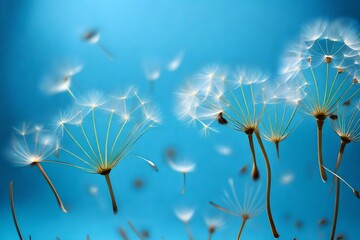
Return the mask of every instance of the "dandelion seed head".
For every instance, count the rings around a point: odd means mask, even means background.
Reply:
[[[186,159],[178,161],[169,161],[169,165],[171,168],[173,170],[177,172],[183,173],[187,173],[192,172],[194,171],[196,167],[196,163],[194,163]]]
[[[176,216],[181,222],[186,223],[190,222],[190,221],[194,215],[195,211],[195,209],[193,208],[176,208],[174,211]]]
[[[12,144],[11,159],[15,165],[22,166],[30,165],[37,162],[40,162],[52,155],[55,151],[56,138],[50,134],[46,133],[46,132],[42,127],[41,130],[34,130],[25,134],[20,134],[20,136],[14,136],[12,140]],[[27,124],[23,124],[28,128],[34,129],[37,127]],[[18,134],[18,130],[14,130],[17,132]]]

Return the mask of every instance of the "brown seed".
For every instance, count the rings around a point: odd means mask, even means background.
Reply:
[[[353,81],[353,83],[359,83],[359,80],[356,78],[354,78]]]
[[[344,69],[339,67],[338,69],[337,67],[337,72],[339,73],[343,73],[344,71]]]
[[[319,226],[322,227],[327,225],[328,223],[327,219],[325,218],[321,218],[319,221]]]
[[[307,59],[308,63],[311,63],[312,59],[313,58],[309,57]]]
[[[354,189],[353,188],[353,192],[355,196],[359,199],[360,199],[360,196],[358,191]]]
[[[325,56],[325,61],[328,65],[332,60],[332,57],[330,56]]]
[[[334,114],[332,114],[328,117],[332,120],[337,120],[338,119],[338,115]]]
[[[244,165],[240,170],[240,172],[239,170],[240,175],[243,175],[248,172],[247,171],[248,166],[246,165]]]
[[[144,230],[141,232],[142,236],[144,236],[145,238],[149,238],[150,236],[150,234],[148,230]]]
[[[139,179],[135,179],[134,182],[134,187],[137,189],[141,189],[142,188],[144,184],[143,185],[143,180]]]
[[[165,152],[166,158],[169,159],[174,159],[176,156],[176,150],[174,148],[170,147],[168,147]]]
[[[228,123],[228,122],[223,116],[223,112],[221,112],[217,115],[217,119],[219,123],[220,124],[224,125]]]
[[[295,227],[299,229],[301,229],[303,226],[303,224],[301,220],[297,220],[295,223]]]
[[[350,99],[346,100],[343,104],[343,106],[349,106],[351,103]]]
[[[344,234],[340,234],[336,235],[336,240],[345,240],[346,239]]]

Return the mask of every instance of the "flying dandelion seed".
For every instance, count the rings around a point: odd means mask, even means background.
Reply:
[[[356,104],[354,108],[349,111],[348,109],[350,105],[350,100],[346,100],[342,105],[343,106],[338,106],[335,114],[339,117],[331,121],[331,124],[333,129],[339,137],[341,141],[340,147],[334,173],[337,173],[341,163],[343,155],[346,145],[352,142],[356,142],[360,140],[360,101]],[[334,212],[332,230],[330,238],[332,240],[335,238],[338,211],[340,199],[340,179],[335,176],[336,188],[334,207]]]
[[[97,186],[90,186],[88,189],[89,193],[93,196],[97,196],[98,194],[99,189],[98,188]]]
[[[45,92],[49,94],[53,95],[65,92],[69,93],[75,100],[76,97],[72,89],[71,90],[72,85],[72,81],[75,75],[79,74],[82,70],[82,65],[73,65],[75,66],[70,66],[64,67],[56,77],[50,77],[44,78],[43,82],[41,84],[41,89]]]
[[[233,151],[231,147],[223,145],[220,145],[216,146],[216,151],[220,154],[224,156],[228,156],[232,154]]]
[[[196,164],[188,160],[179,161],[175,161],[170,159],[168,159],[168,163],[169,165],[174,171],[182,173],[183,177],[183,186],[181,191],[181,195],[183,195],[185,193],[186,185],[186,175],[189,173],[194,171],[196,167]]]
[[[360,48],[360,39],[359,34],[355,33],[353,23],[343,20],[339,20],[328,23],[323,21],[318,21],[306,27],[303,32],[302,37],[300,42],[288,50],[288,55],[284,58],[285,66],[281,71],[287,79],[289,84],[294,85],[305,92],[306,96],[299,102],[299,106],[303,109],[305,113],[315,118],[317,123],[318,149],[318,164],[321,177],[324,183],[327,179],[326,173],[322,167],[323,162],[322,145],[322,128],[327,117],[331,116],[336,109],[337,104],[344,99],[350,99],[356,95],[360,89],[358,82],[358,74],[360,69],[358,63],[358,52]]]
[[[167,68],[170,71],[176,71],[178,69],[182,62],[184,55],[184,53],[183,52],[179,52],[177,56],[168,63]]]
[[[208,240],[211,240],[213,234],[220,229],[224,225],[224,221],[222,217],[212,217],[207,216],[204,220],[208,230]]]
[[[271,166],[260,134],[259,125],[262,119],[266,104],[264,101],[260,102],[256,102],[257,93],[261,93],[268,78],[269,77],[258,71],[252,71],[244,69],[239,69],[235,75],[235,81],[229,81],[229,74],[227,69],[223,69],[216,66],[212,66],[203,69],[196,77],[195,80],[177,93],[178,99],[178,103],[176,111],[179,119],[192,124],[199,124],[202,128],[203,135],[207,135],[211,131],[219,131],[211,125],[219,121],[220,116],[221,118],[220,123],[225,123],[224,119],[226,119],[226,126],[228,126],[247,135],[252,156],[253,164],[251,176],[255,181],[260,177],[258,169],[255,152],[253,137],[254,133],[259,144],[265,161],[267,173],[267,178],[266,203],[269,222],[271,229],[275,238],[279,237],[272,215],[270,202],[271,196]]]
[[[65,213],[68,213],[64,206],[61,199],[54,186],[52,182],[46,173],[41,164],[43,162],[50,162],[49,158],[55,153],[57,148],[56,145],[57,140],[53,135],[47,134],[45,129],[41,126],[37,125],[33,127],[26,123],[23,123],[22,128],[14,128],[18,136],[14,137],[12,144],[13,151],[12,152],[12,158],[15,165],[20,166],[36,166],[40,171],[43,176],[51,188],[61,210]]]
[[[194,208],[178,208],[174,210],[176,216],[184,225],[186,229],[186,230],[189,240],[193,240],[193,236],[191,230],[189,226],[189,223],[193,216],[194,216],[195,210]]]
[[[288,86],[281,81],[277,81],[276,84],[269,84],[264,86],[259,101],[263,101],[265,106],[265,115],[262,119],[262,125],[265,131],[263,133],[264,139],[275,144],[278,159],[280,159],[280,155],[279,148],[280,142],[284,141],[294,130],[296,126],[292,126],[292,122],[297,111],[298,103],[305,95],[301,89],[296,88],[292,88],[292,86]]]
[[[291,184],[294,180],[294,178],[295,178],[293,173],[286,173],[282,175],[280,179],[281,184],[283,185],[287,185]]]
[[[135,89],[131,88],[121,96],[106,98],[99,92],[93,92],[76,102],[80,110],[74,111],[68,114],[61,114],[59,118],[55,122],[55,128],[64,139],[68,139],[72,142],[71,148],[61,146],[59,150],[69,157],[71,157],[78,162],[71,163],[60,161],[50,161],[74,167],[89,173],[93,173],[103,175],[106,180],[110,194],[114,213],[117,214],[117,206],[110,178],[110,172],[124,159],[129,155],[137,141],[149,130],[154,127],[160,122],[159,117],[158,110],[152,106],[150,101],[141,98]],[[140,156],[132,156],[144,161],[153,169],[157,171],[156,165],[152,161]]]
[[[256,189],[251,188],[249,189],[245,184],[245,189],[243,195],[244,197],[243,202],[240,202],[239,197],[235,189],[234,181],[231,177],[229,180],[230,192],[226,190],[224,192],[224,196],[223,200],[227,207],[223,207],[211,201],[210,204],[221,211],[234,216],[242,218],[242,223],[237,236],[237,240],[239,240],[246,223],[248,220],[257,216],[266,208],[263,202],[263,196],[259,195],[260,193],[260,186]]]
[[[113,55],[105,46],[100,43],[100,34],[98,31],[94,30],[88,30],[90,31],[86,31],[82,36],[82,40],[88,43],[93,45],[97,45],[106,56],[111,60],[115,59],[114,58]]]
[[[150,84],[150,93],[152,93],[154,92],[154,88],[155,82],[156,81],[160,78],[161,74],[161,70],[158,64],[154,62],[152,62],[150,63],[144,64],[143,69],[145,77],[149,82]]]

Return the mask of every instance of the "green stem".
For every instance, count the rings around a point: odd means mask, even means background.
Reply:
[[[102,154],[100,149],[100,145],[99,143],[97,131],[95,117],[95,112],[93,108],[92,113],[92,120],[94,133],[97,146],[97,148],[99,153],[100,161],[102,161],[103,157],[102,159]]]
[[[255,132],[257,139],[263,154],[266,166],[267,172],[267,181],[266,200],[266,205],[267,213],[271,229],[274,237],[277,238],[280,236],[277,231],[274,221],[272,216],[270,198],[271,200],[271,169],[268,157],[264,146],[262,141],[261,136],[258,129],[256,129]]]
[[[186,183],[186,172],[183,172],[183,186],[181,191],[181,195],[183,195],[185,193]]]

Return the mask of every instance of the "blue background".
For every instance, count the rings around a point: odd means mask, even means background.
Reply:
[[[295,38],[304,24],[320,17],[331,19],[341,16],[359,19],[360,2],[327,0],[265,1],[256,0],[222,1],[187,0],[179,1],[166,0],[102,1],[51,1],[47,0],[27,1],[12,1],[0,0],[0,103],[1,108],[0,215],[0,239],[16,239],[16,232],[11,217],[8,196],[8,186],[10,179],[14,180],[15,202],[19,221],[24,235],[32,235],[33,239],[84,239],[88,233],[92,239],[120,239],[117,229],[121,226],[126,229],[130,238],[136,238],[125,223],[130,220],[140,229],[148,229],[152,239],[187,239],[184,227],[173,214],[173,207],[187,205],[196,207],[196,213],[190,224],[196,239],[206,239],[207,231],[203,219],[204,214],[220,214],[208,204],[209,199],[220,203],[220,197],[229,177],[239,178],[240,183],[249,180],[249,176],[238,177],[238,170],[252,160],[245,135],[228,130],[207,138],[201,136],[198,129],[184,126],[174,115],[176,100],[174,94],[185,81],[205,65],[215,63],[252,66],[276,74],[282,53],[289,42]],[[58,208],[48,186],[38,170],[30,167],[16,168],[8,160],[12,127],[27,121],[46,124],[51,122],[60,110],[65,108],[73,101],[68,94],[49,96],[40,91],[39,86],[44,76],[52,72],[60,64],[69,60],[82,63],[85,69],[74,79],[75,88],[82,92],[92,89],[99,89],[106,93],[115,93],[130,85],[136,85],[142,93],[149,95],[149,83],[144,76],[142,67],[145,59],[153,59],[163,65],[177,55],[179,51],[185,51],[184,59],[179,69],[174,72],[163,71],[161,77],[156,81],[152,99],[160,106],[163,117],[163,124],[150,132],[139,142],[135,152],[150,158],[157,163],[160,171],[156,174],[139,161],[128,159],[120,164],[112,173],[112,180],[119,207],[119,215],[113,216],[104,178],[59,165],[44,165],[70,212],[64,215]],[[281,161],[277,160],[273,145],[266,143],[274,173],[272,199],[273,213],[282,239],[329,239],[330,225],[320,228],[317,221],[324,216],[331,223],[333,207],[333,195],[329,194],[330,184],[323,184],[319,179],[316,158],[316,128],[314,119],[299,114],[303,121],[293,134],[281,146]],[[349,240],[359,237],[360,204],[349,189],[343,187],[338,224],[338,233],[345,233]],[[183,177],[169,168],[163,160],[165,151],[169,146],[174,147],[180,156],[188,157],[197,162],[196,172],[188,174],[188,189],[184,196],[179,196]],[[356,187],[360,189],[360,156],[358,143],[352,143],[346,149],[340,173]],[[243,233],[243,239],[272,239],[265,212],[250,220]],[[324,156],[326,165],[334,166],[340,141],[326,122],[324,133]],[[116,57],[112,62],[95,46],[81,42],[81,34],[90,28],[98,28],[101,33],[101,41]],[[214,239],[234,239],[241,221],[233,217],[225,217],[226,222],[222,230],[214,234]],[[233,147],[233,154],[229,156],[219,155],[214,148],[219,144]],[[281,175],[293,173],[295,178],[292,184],[284,186],[280,184]],[[133,181],[138,178],[144,179],[145,187],[141,190],[134,190]],[[265,169],[259,150],[256,146],[261,174],[265,176]],[[91,196],[88,190],[89,186],[99,186],[98,197]],[[295,227],[296,221],[301,221],[303,225],[300,229]],[[265,187],[265,177],[261,181]]]

